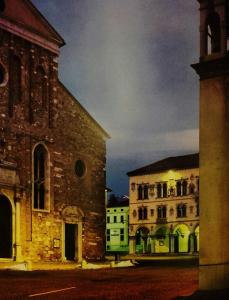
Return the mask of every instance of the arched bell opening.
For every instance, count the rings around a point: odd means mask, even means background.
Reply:
[[[211,55],[209,54],[217,53],[221,51],[221,36],[220,19],[219,15],[215,12],[211,12],[208,16],[206,22],[205,32],[206,36],[205,37],[205,41],[206,55]]]

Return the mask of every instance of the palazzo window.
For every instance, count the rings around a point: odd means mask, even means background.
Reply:
[[[177,218],[181,218],[186,217],[186,212],[187,208],[186,210],[186,204],[180,204],[178,205],[177,206]]]
[[[138,200],[143,200],[144,198],[144,200],[149,198],[149,188],[147,184],[143,185],[139,185],[138,188]]]
[[[148,186],[146,185],[144,185],[143,192],[143,197],[144,199],[148,199]]]
[[[138,219],[141,220],[146,220],[148,218],[148,214],[147,207],[142,207],[138,209]]]
[[[180,180],[176,182],[176,195],[179,196],[186,196],[188,191],[188,185],[187,180]]]
[[[159,206],[157,209],[157,215],[158,219],[162,219],[166,218],[167,212],[166,206]]]
[[[143,215],[142,208],[139,208],[138,211],[138,219],[141,220],[143,219]]]
[[[108,215],[107,219],[107,223],[110,223],[110,217]]]
[[[157,186],[157,198],[167,198],[168,194],[167,183],[165,182],[161,182],[163,183],[158,183]]]
[[[143,212],[143,219],[147,219],[148,215],[148,211],[146,207],[144,207]]]
[[[142,200],[142,194],[143,190],[141,185],[139,185],[138,188],[138,200]]]
[[[48,154],[46,148],[41,144],[35,147],[33,160],[34,162],[33,170],[34,174],[33,176],[34,178],[33,185],[33,208],[35,209],[44,210],[48,210],[49,208],[49,177],[48,158]]]
[[[161,189],[162,189],[160,182],[158,185],[157,183],[157,198],[161,198],[162,197],[162,193]]]
[[[182,184],[182,193],[183,195],[187,195],[187,181],[183,181]]]
[[[163,198],[166,198],[167,196],[167,183],[163,183]]]
[[[177,196],[181,196],[182,192],[181,194],[181,183],[179,180],[176,184]]]

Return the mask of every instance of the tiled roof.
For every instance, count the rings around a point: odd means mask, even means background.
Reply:
[[[129,199],[127,199],[119,201],[111,202],[112,201],[108,202],[107,207],[108,208],[120,207],[124,207],[129,206]]]
[[[185,169],[198,168],[199,166],[199,153],[195,153],[197,154],[192,154],[181,156],[169,157],[151,164],[135,170],[128,172],[127,174],[129,177],[139,175],[149,174],[153,173],[157,173],[168,170],[173,169]]]

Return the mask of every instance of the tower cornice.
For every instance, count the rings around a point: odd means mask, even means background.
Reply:
[[[204,79],[216,77],[229,74],[229,56],[225,56],[217,59],[206,61],[201,62],[194,64],[191,65],[192,67],[200,77],[200,79]]]

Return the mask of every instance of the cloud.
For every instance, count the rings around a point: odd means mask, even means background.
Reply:
[[[198,150],[198,94],[198,79],[190,65],[198,59],[198,1],[169,0],[32,0],[53,25],[63,36],[67,44],[61,51],[60,65],[59,70],[60,78],[81,103],[110,134],[112,138],[108,143],[108,160],[122,157],[127,159],[141,155],[149,158],[159,151],[174,151],[178,153]]]
[[[123,133],[119,133],[115,134],[112,143],[108,142],[109,156],[122,157],[133,157],[137,155],[140,155],[144,157],[144,153],[148,154],[149,153],[159,153],[160,151],[164,152],[164,151],[168,152],[170,151],[174,153],[175,151],[180,152],[181,150],[184,152],[197,152],[199,148],[199,129],[188,129],[184,130],[172,132],[167,132],[159,134],[144,134],[137,136],[133,134],[133,133],[127,136]]]

